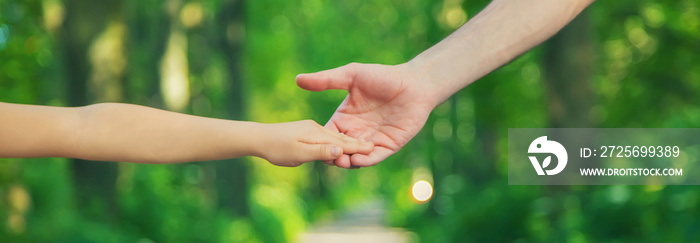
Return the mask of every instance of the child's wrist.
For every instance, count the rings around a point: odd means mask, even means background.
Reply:
[[[264,144],[266,141],[264,124],[255,122],[241,121],[226,121],[230,123],[226,126],[230,129],[226,129],[226,134],[224,137],[228,137],[227,146],[230,152],[232,152],[231,156],[236,157],[251,156],[262,157]]]
[[[245,139],[248,141],[244,142],[248,145],[248,151],[249,155],[257,157],[264,158],[265,144],[268,144],[268,137],[266,132],[268,124],[259,123],[255,122],[246,122],[248,123],[246,127],[247,131],[246,133],[248,137]]]

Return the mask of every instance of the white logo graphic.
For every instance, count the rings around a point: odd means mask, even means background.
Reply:
[[[565,168],[568,159],[568,155],[564,147],[559,143],[555,141],[551,140],[547,140],[547,136],[542,136],[534,140],[529,146],[528,153],[544,153],[553,154],[557,157],[558,163],[556,167],[550,170],[543,170],[548,167],[551,161],[551,155],[545,158],[541,165],[535,156],[529,156],[529,158],[538,175],[555,175],[561,172]]]

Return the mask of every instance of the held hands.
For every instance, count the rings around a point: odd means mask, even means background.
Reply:
[[[334,160],[345,154],[367,154],[371,152],[373,148],[373,143],[358,140],[324,127],[311,120],[272,124],[261,124],[262,135],[259,148],[258,149],[257,156],[267,160],[274,165],[290,167],[298,166],[306,162],[318,160]]]
[[[347,153],[336,158],[323,161],[328,164],[334,164],[342,168],[361,167],[371,166],[377,164],[398,151],[419,132],[424,125],[431,111],[440,102],[434,93],[435,89],[411,68],[405,64],[395,66],[351,63],[347,65],[333,69],[310,74],[301,74],[296,77],[297,84],[302,88],[312,91],[321,91],[331,89],[342,89],[348,91],[348,95],[325,126],[333,131],[343,133],[355,138],[364,139],[374,143],[375,147],[369,154],[363,153]]]

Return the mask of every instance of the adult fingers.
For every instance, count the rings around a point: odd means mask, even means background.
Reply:
[[[354,154],[350,157],[350,161],[351,166],[366,167],[375,165],[381,162],[390,156],[395,153],[394,151],[385,147],[375,146],[373,151],[368,154]]]
[[[296,82],[299,87],[311,91],[322,91],[332,89],[340,89],[347,90],[350,88],[354,74],[354,70],[357,64],[350,64],[336,68],[308,74],[300,74],[296,76]]]
[[[341,168],[345,168],[347,169],[351,168],[350,155],[346,154],[344,154],[334,160],[335,165]]]

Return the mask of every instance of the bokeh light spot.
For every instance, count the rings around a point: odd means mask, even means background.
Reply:
[[[180,19],[183,25],[187,28],[192,28],[200,25],[203,19],[204,13],[201,3],[197,2],[189,2],[183,7],[180,13]]]
[[[432,196],[433,192],[433,189],[431,185],[428,181],[424,180],[420,180],[416,182],[415,182],[412,187],[412,195],[415,200],[420,203],[424,203],[430,200]]]
[[[435,122],[433,129],[433,133],[436,139],[436,140],[444,142],[445,141],[449,140],[452,136],[453,132],[452,127],[452,125],[449,120],[445,119],[439,119],[439,120]]]
[[[658,28],[662,26],[665,22],[666,21],[666,17],[663,9],[660,4],[656,3],[648,3],[644,8],[642,12],[644,18],[649,26],[656,28]]]

